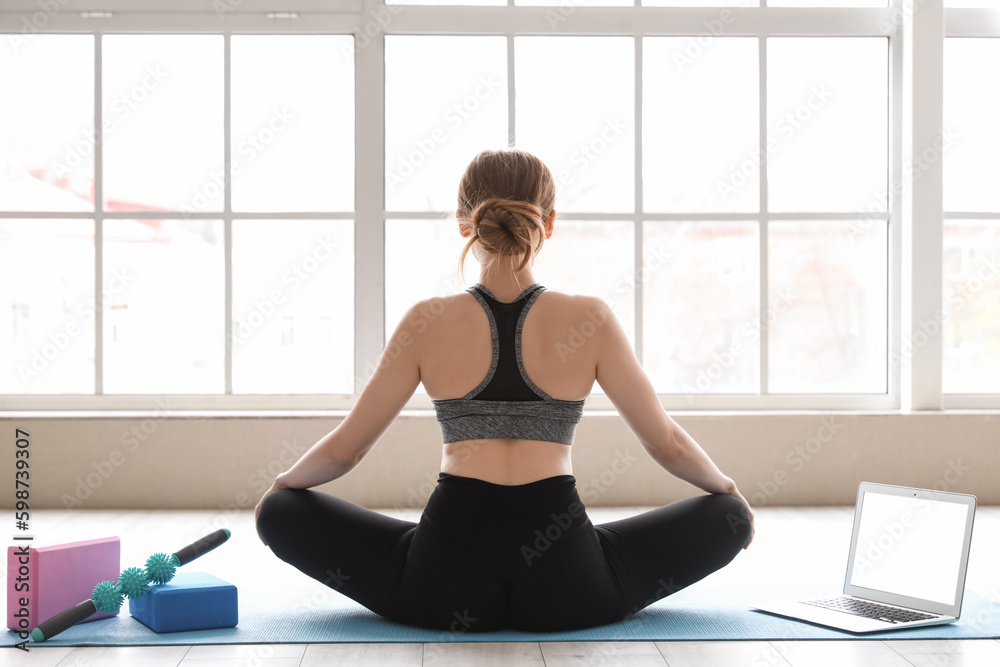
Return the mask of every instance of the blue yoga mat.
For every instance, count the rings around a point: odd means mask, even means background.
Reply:
[[[387,621],[340,594],[322,609],[307,610],[270,609],[240,604],[238,627],[226,629],[157,634],[124,612],[116,617],[77,625],[43,644],[47,646],[92,646],[378,642],[401,642],[636,641],[787,640],[836,639],[973,639],[1000,638],[1000,605],[972,592],[966,593],[962,617],[955,624],[857,636],[752,610],[753,605],[769,600],[837,594],[839,589],[826,587],[751,587],[725,588],[694,585],[654,604],[620,622],[591,629],[551,633],[528,633],[506,630],[486,633],[437,631],[406,626]],[[8,645],[17,641],[15,633],[8,631]]]

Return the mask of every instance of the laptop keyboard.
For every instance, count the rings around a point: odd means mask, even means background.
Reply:
[[[936,618],[936,615],[902,609],[874,602],[866,601],[848,597],[837,597],[833,598],[812,600],[803,603],[830,609],[868,618],[896,623],[924,620]]]

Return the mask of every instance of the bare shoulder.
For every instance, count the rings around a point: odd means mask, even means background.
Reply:
[[[463,292],[457,294],[429,297],[421,300],[412,305],[402,318],[400,325],[409,329],[412,333],[419,334],[431,329],[439,328],[442,324],[446,326],[450,324],[455,320],[467,316],[468,309],[475,304],[473,295]]]
[[[455,294],[425,298],[413,304],[404,316],[402,321],[414,334],[436,329],[446,331],[467,322],[469,317],[481,311],[481,307],[473,295],[467,292],[461,292]],[[571,294],[547,289],[536,298],[545,301],[543,320],[565,322],[569,326],[585,326],[588,330],[592,325],[600,327],[612,314],[609,305],[600,297],[580,294]]]
[[[568,294],[546,289],[543,295],[549,295],[545,298],[550,304],[554,314],[570,323],[577,322],[589,322],[596,326],[603,324],[612,313],[609,305],[601,298],[596,296],[579,294]]]
[[[541,294],[546,295],[546,298],[555,305],[567,308],[576,308],[581,309],[592,308],[596,308],[605,303],[600,297],[590,295],[566,293],[546,288]]]
[[[545,314],[541,324],[548,349],[553,350],[560,360],[565,361],[571,354],[580,359],[588,359],[587,365],[594,372],[600,350],[605,344],[607,323],[613,318],[610,308],[601,297],[579,294],[569,294],[547,290],[540,297],[546,300]]]

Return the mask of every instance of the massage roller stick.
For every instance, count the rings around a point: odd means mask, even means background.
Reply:
[[[117,583],[109,580],[101,582],[94,588],[92,597],[52,617],[33,629],[30,636],[33,641],[42,642],[55,636],[99,611],[112,613],[120,608],[125,598],[138,599],[148,592],[150,584],[164,584],[173,579],[177,568],[190,562],[224,543],[232,535],[228,529],[219,529],[169,556],[163,553],[154,554],[148,558],[144,568],[132,567],[121,572]]]

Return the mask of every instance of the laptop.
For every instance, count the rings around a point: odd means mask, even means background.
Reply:
[[[960,618],[976,503],[973,495],[863,482],[859,485],[843,595],[811,599],[765,603],[755,608],[761,611],[855,633],[877,632],[951,623]]]

